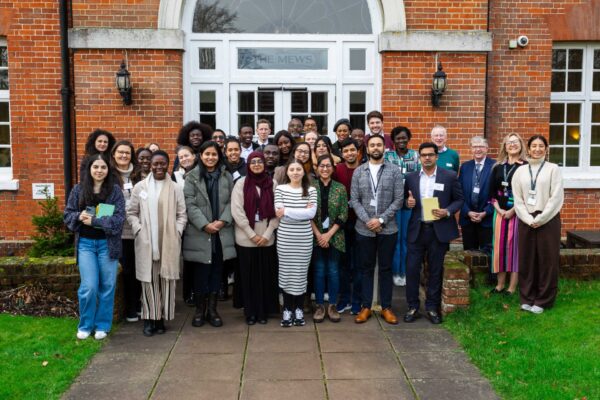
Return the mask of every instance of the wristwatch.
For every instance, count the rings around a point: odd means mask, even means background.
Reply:
[[[378,217],[378,220],[382,226],[384,223],[384,219],[380,217],[379,219]]]
[[[449,210],[447,210],[447,217],[449,218],[451,214]]]

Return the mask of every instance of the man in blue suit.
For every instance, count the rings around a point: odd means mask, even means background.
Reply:
[[[459,181],[462,187],[464,195],[464,202],[460,212],[459,222],[462,232],[464,250],[480,250],[491,254],[493,207],[489,201],[490,195],[491,173],[496,161],[487,157],[488,144],[486,139],[477,135],[471,139],[471,147],[473,159],[462,164],[459,173]]]
[[[419,289],[422,263],[426,255],[429,273],[427,286],[425,308],[428,317],[433,324],[438,324],[442,322],[440,311],[444,257],[449,248],[449,242],[459,236],[458,227],[454,216],[461,208],[463,204],[463,193],[455,172],[438,168],[436,164],[438,157],[438,146],[433,143],[427,142],[420,145],[419,150],[419,156],[422,167],[421,171],[407,174],[405,183],[406,205],[413,210],[409,223],[407,242],[407,278],[406,293],[409,310],[404,317],[404,322],[413,322],[420,317],[419,310]],[[422,199],[436,197],[440,207],[432,211],[435,220],[427,222],[423,214]]]

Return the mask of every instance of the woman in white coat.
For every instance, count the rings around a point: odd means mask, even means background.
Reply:
[[[181,237],[187,222],[186,208],[182,188],[174,182],[168,175],[169,156],[166,152],[158,150],[152,154],[150,175],[134,187],[127,212],[128,220],[132,227],[135,237],[136,267],[136,278],[142,282],[142,318],[144,322],[143,334],[150,337],[155,333],[161,334],[165,332],[164,320],[174,319],[175,297],[175,283],[180,273]]]

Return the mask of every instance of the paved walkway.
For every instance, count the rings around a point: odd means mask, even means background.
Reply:
[[[341,323],[326,322],[314,324],[309,314],[305,327],[280,328],[278,319],[271,319],[267,325],[246,326],[241,310],[233,309],[229,302],[220,304],[219,310],[226,324],[221,328],[206,326],[197,329],[190,325],[193,309],[178,303],[176,319],[168,324],[168,333],[148,338],[142,336],[142,323],[123,323],[65,395],[66,399],[221,399],[287,399],[291,400],[316,399],[446,399],[498,399],[489,384],[480,374],[447,331],[423,318],[412,324],[389,325],[377,317],[361,325],[355,324],[350,314],[343,314]],[[400,316],[406,311],[403,289],[396,289],[394,295],[398,303],[393,305]]]

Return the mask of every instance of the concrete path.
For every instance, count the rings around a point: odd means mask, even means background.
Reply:
[[[178,303],[176,320],[169,322],[167,334],[147,338],[142,335],[142,323],[123,323],[65,394],[64,399],[225,399],[288,399],[292,400],[315,399],[395,399],[470,399],[498,399],[489,384],[480,374],[447,331],[423,318],[412,324],[389,325],[376,316],[363,325],[355,324],[350,314],[343,314],[341,323],[326,322],[314,324],[309,314],[305,327],[280,328],[278,319],[270,319],[267,325],[246,326],[241,310],[236,310],[228,303],[220,303],[219,310],[226,324],[221,328],[206,327],[194,328],[190,323],[193,309]],[[404,290],[396,288],[394,307],[400,317],[405,311]]]

